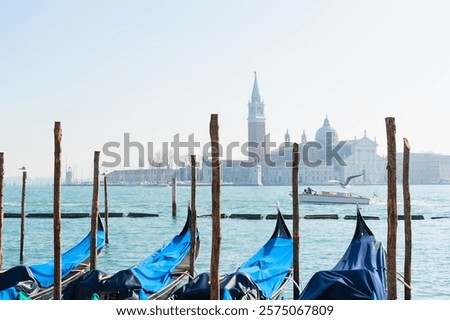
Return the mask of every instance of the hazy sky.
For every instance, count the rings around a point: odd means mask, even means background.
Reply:
[[[220,139],[224,144],[233,141],[245,142],[247,135],[247,104],[253,86],[253,72],[257,70],[260,92],[266,105],[266,127],[275,141],[282,142],[287,128],[291,134],[291,140],[299,141],[303,129],[311,140],[327,114],[340,139],[361,138],[366,130],[369,137],[377,137],[379,155],[386,154],[385,116],[396,117],[398,150],[402,149],[402,138],[407,136],[414,152],[431,151],[450,155],[449,133],[450,111],[450,1],[317,1],[192,1],[0,1],[0,151],[5,152],[7,176],[19,175],[19,167],[26,163],[30,177],[53,176],[53,121],[62,121],[64,165],[76,167],[78,177],[87,177],[92,169],[93,154],[109,141],[123,142],[124,133],[129,133],[131,139],[143,143],[154,142],[157,150],[163,141],[172,141],[175,133],[185,140],[192,132],[201,144],[209,140],[208,126],[211,113],[219,113]]]

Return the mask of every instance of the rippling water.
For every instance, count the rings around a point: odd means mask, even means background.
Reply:
[[[106,272],[111,273],[134,265],[165,244],[180,231],[185,221],[190,193],[190,187],[178,187],[178,216],[173,220],[171,210],[171,188],[143,187],[125,187],[111,186],[108,190],[109,212],[145,212],[158,213],[160,217],[138,218],[110,218],[110,245],[99,255],[98,268]],[[411,186],[412,214],[423,215],[425,220],[413,220],[413,299],[450,299],[450,277],[448,273],[450,262],[450,219],[430,219],[437,216],[450,218],[450,186],[446,185]],[[346,214],[355,215],[355,207],[351,205],[302,205],[301,214],[335,213],[339,215],[339,220],[300,220],[300,273],[303,287],[316,271],[332,268],[345,251],[353,235],[356,221],[343,219]],[[276,220],[255,220],[221,219],[222,231],[220,273],[231,272],[263,245],[272,233]],[[287,186],[263,187],[224,186],[221,195],[221,211],[225,213],[260,213],[264,215],[276,213],[275,205],[278,200],[283,213],[292,213],[292,203]],[[53,223],[51,219],[26,219],[25,264],[45,262],[53,257]],[[379,216],[382,220],[370,220],[366,222],[386,249],[386,186],[353,186],[350,191],[367,196],[378,195],[376,204],[361,207],[363,215]],[[6,218],[4,225],[4,269],[19,264],[20,219]],[[92,187],[65,187],[62,196],[62,212],[91,212]],[[28,186],[25,212],[52,212],[52,186]],[[68,249],[82,239],[90,229],[90,219],[62,219],[63,248]],[[209,271],[211,235],[211,218],[203,217],[198,219],[201,236],[200,254],[196,264],[198,272]],[[21,186],[7,186],[5,192],[5,212],[20,212]],[[210,187],[197,187],[198,215],[210,215],[211,205]],[[398,221],[398,271],[403,271],[404,222]],[[401,197],[402,189],[399,185],[398,213],[403,214]],[[339,190],[333,186],[314,188],[318,190]],[[403,286],[398,282],[398,297],[403,297]],[[287,219],[287,223],[290,228],[292,223]],[[288,288],[286,298],[290,298]]]

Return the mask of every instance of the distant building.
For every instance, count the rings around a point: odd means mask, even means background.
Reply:
[[[249,161],[239,160],[223,160],[221,168],[221,179],[222,183],[228,184],[241,185],[262,185],[262,171],[260,165],[252,165]],[[206,164],[203,160],[202,166],[199,171],[199,181],[205,183],[212,183],[212,175],[211,166]]]
[[[429,184],[450,183],[450,156],[446,155],[441,155],[430,153],[410,153],[410,159],[409,182],[412,184]],[[399,153],[397,156],[397,179],[400,183],[403,178],[403,154]]]
[[[300,168],[299,179],[300,183],[312,185],[323,184],[328,184],[330,180],[339,180],[344,181],[346,177],[352,175],[362,174],[364,175],[353,180],[352,183],[359,184],[370,184],[385,183],[386,179],[385,167],[386,161],[376,153],[377,147],[376,141],[368,138],[365,131],[363,138],[357,139],[340,141],[337,131],[330,124],[328,117],[326,117],[322,126],[316,132],[314,140],[308,140],[304,130],[299,143],[300,157]],[[271,152],[270,158],[276,165],[263,168],[263,184],[291,184],[291,178],[292,145],[288,130],[285,135],[285,142],[278,148]],[[341,144],[338,154],[343,162],[340,163],[334,158],[327,159],[327,143],[329,143],[329,148],[333,148]]]
[[[369,138],[365,130],[362,137],[349,140],[339,140],[338,131],[331,126],[328,116],[326,116],[322,126],[316,130],[314,140],[308,140],[304,129],[299,141],[300,159],[299,182],[304,185],[314,185],[329,184],[329,180],[337,180],[344,181],[348,176],[362,174],[362,176],[352,180],[352,184],[385,184],[387,180],[386,163],[386,158],[378,155],[376,139]],[[292,171],[291,167],[293,143],[288,129],[284,136],[284,142],[277,148],[269,152],[266,142],[266,127],[265,104],[261,96],[255,71],[251,97],[248,103],[248,115],[247,119],[248,131],[248,158],[244,160],[237,160],[227,159],[223,160],[221,170],[221,179],[223,183],[239,185],[291,185]],[[432,154],[412,154],[410,166],[410,183],[450,183],[450,156],[444,156]],[[176,176],[179,181],[190,181],[191,168],[187,166],[179,169],[160,168],[116,170],[108,174],[109,182],[119,184],[157,184],[170,182],[172,177]],[[197,178],[199,183],[210,183],[212,179],[211,169],[202,158]],[[336,157],[330,157],[327,151],[338,150]],[[397,176],[401,181],[401,170],[397,169]],[[401,169],[401,159],[398,159],[399,165]],[[70,180],[67,172],[66,182]]]
[[[172,178],[176,172],[176,170],[169,168],[140,168],[138,169],[133,169],[115,170],[107,174],[108,180],[108,184],[123,185],[164,185],[170,183]]]
[[[68,185],[72,185],[73,183],[73,174],[72,169],[71,167],[68,167],[67,171],[66,169],[65,180],[65,184]]]
[[[250,101],[248,103],[248,116],[247,120],[248,124],[248,160],[237,160],[227,159],[222,162],[221,172],[222,178],[222,182],[225,183],[240,185],[262,185],[262,161],[266,153],[264,144],[266,135],[264,101],[262,101],[257,80],[257,76],[255,71],[253,87]],[[200,170],[200,174],[202,178],[201,182],[210,183],[212,178],[211,171],[211,167],[207,165],[203,162]]]
[[[378,184],[387,182],[386,171],[386,159],[377,154],[377,145],[375,137],[373,140],[367,137],[366,131],[364,131],[363,137],[359,139],[349,140],[345,141],[345,145],[342,149],[342,156],[346,164],[345,166],[340,166],[338,171],[340,172],[339,176],[341,180],[345,180],[346,177],[351,175],[364,174],[351,182],[357,184]]]
[[[261,96],[259,90],[256,73],[255,71],[254,83],[252,92],[251,99],[248,103],[248,128],[249,160],[253,160],[254,158],[251,153],[256,154],[261,161],[266,153],[265,146],[265,135],[266,135],[264,101],[261,100]]]

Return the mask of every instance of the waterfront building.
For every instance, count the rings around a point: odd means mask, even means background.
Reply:
[[[450,156],[431,153],[410,153],[410,159],[409,182],[412,184],[429,184],[450,183]],[[399,182],[402,182],[403,176],[403,153],[397,153],[397,178]]]
[[[127,169],[115,170],[107,174],[108,180],[108,184],[117,185],[146,185],[150,186],[155,185],[166,185],[170,183],[172,178],[177,171],[177,170],[171,168],[165,167],[160,168],[149,168]]]
[[[362,176],[352,180],[352,184],[385,184],[387,180],[386,163],[386,158],[377,154],[378,145],[375,138],[370,138],[365,130],[361,137],[347,140],[341,140],[336,129],[331,126],[330,119],[326,115],[322,126],[315,132],[314,139],[308,140],[306,132],[302,129],[302,134],[299,140],[300,159],[299,182],[304,185],[324,185],[329,184],[329,180],[336,180],[345,181],[347,176],[362,174]],[[248,132],[247,138],[249,157],[245,159],[223,159],[221,172],[223,183],[239,185],[290,185],[292,177],[292,144],[291,133],[302,128],[291,128],[284,134],[284,143],[274,150],[269,150],[265,144],[266,140],[266,127],[265,104],[261,96],[257,76],[255,71],[251,97],[247,104],[248,110],[247,124]],[[190,166],[180,168],[142,168],[138,169],[116,170],[108,174],[110,183],[125,184],[156,184],[169,182],[174,175],[180,181],[190,182]],[[450,156],[444,156],[432,154],[412,154],[410,166],[410,183],[450,183]],[[202,157],[197,177],[198,183],[210,183],[212,179],[211,169]],[[326,151],[336,147],[339,157],[330,159]],[[401,159],[399,159],[397,174],[401,182]]]
[[[362,176],[353,180],[352,184],[370,184],[385,183],[386,179],[386,175],[385,170],[386,160],[377,154],[377,146],[376,139],[369,139],[365,131],[363,137],[358,139],[356,137],[352,140],[339,140],[338,131],[331,126],[328,116],[325,117],[323,125],[316,131],[314,140],[308,140],[304,129],[299,143],[300,161],[299,179],[300,183],[307,185],[329,184],[328,180],[339,180],[344,181],[346,177],[352,175],[363,174]],[[292,146],[289,131],[285,133],[285,142],[278,148],[270,153],[270,158],[276,165],[263,167],[263,184],[269,185],[290,184],[291,178]],[[341,145],[338,152],[339,159],[333,158],[328,159],[326,149],[329,143],[328,149]]]
[[[256,154],[260,161],[264,157],[266,153],[265,142],[266,131],[265,120],[266,122],[264,106],[265,107],[264,101],[261,100],[261,95],[260,95],[256,72],[255,71],[254,78],[254,82],[251,97],[251,99],[248,103],[248,116],[247,120],[248,124],[248,139],[247,141],[249,145],[248,152],[249,150],[249,160],[253,161],[256,157],[251,157],[251,154]],[[257,161],[255,161],[255,164],[258,164]],[[258,162],[261,164],[261,161]]]
[[[67,185],[72,185],[74,181],[73,180],[73,174],[71,166],[70,168],[69,166],[67,170],[66,168],[65,181],[64,183]]]

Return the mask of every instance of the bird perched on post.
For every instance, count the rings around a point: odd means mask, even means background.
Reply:
[[[330,180],[327,182],[339,184],[342,188],[345,188],[350,187],[349,184],[350,181],[355,178],[362,176],[364,174],[360,174],[356,175],[353,175],[346,178],[345,182],[343,182],[336,180]]]

